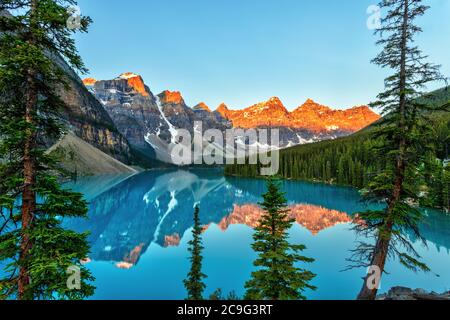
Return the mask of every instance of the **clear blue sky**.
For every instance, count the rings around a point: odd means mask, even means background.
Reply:
[[[111,79],[123,72],[129,71],[141,74],[153,93],[158,93],[166,89],[181,91],[188,105],[192,106],[201,101],[214,108],[224,101],[230,108],[242,108],[274,96],[279,96],[288,109],[293,109],[309,98],[335,108],[344,108],[370,102],[383,87],[383,82],[386,72],[371,64],[371,60],[379,50],[374,44],[376,39],[366,26],[368,5],[377,4],[376,0],[135,0],[78,0],[83,14],[91,15],[94,21],[89,33],[76,36],[79,50],[90,71],[89,75],[98,79]],[[416,41],[434,62],[442,65],[442,72],[450,77],[450,0],[427,0],[432,7],[426,16],[419,21],[425,32]]]

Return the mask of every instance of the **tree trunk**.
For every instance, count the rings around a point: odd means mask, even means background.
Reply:
[[[397,169],[398,171],[392,196],[388,203],[388,207],[386,210],[386,214],[387,218],[382,230],[379,232],[377,241],[371,262],[371,266],[377,266],[380,271],[380,280],[384,270],[390,243],[392,236],[393,223],[391,217],[396,204],[400,199],[404,179],[405,163],[402,159],[397,160]],[[364,279],[363,286],[357,298],[359,300],[374,300],[377,294],[378,288],[370,289],[368,285],[371,280],[372,275],[368,274]],[[401,146],[405,143],[404,139],[401,140]],[[401,148],[403,151],[404,147]]]
[[[376,246],[375,246],[373,258],[371,264],[373,266],[377,266],[380,270],[380,278],[384,270],[384,268],[387,257],[390,241],[390,235],[385,239],[379,236]],[[364,279],[364,282],[361,290],[357,298],[359,300],[375,300],[377,294],[378,288],[369,288],[368,284],[371,280],[372,275],[368,274]],[[388,234],[391,229],[387,230]]]
[[[33,127],[35,124],[34,115],[36,108],[38,98],[38,94],[35,80],[36,76],[36,72],[31,67],[27,74],[27,89],[25,100],[25,119],[26,123],[29,127],[26,129],[23,153],[23,169],[24,185],[22,195],[21,222],[21,234],[20,253],[19,258],[21,262],[18,280],[18,299],[21,300],[33,299],[27,290],[30,283],[30,278],[27,261],[31,247],[29,231],[33,220],[34,212],[36,208],[36,195],[34,190],[36,179],[36,161],[34,153],[36,145],[36,133]],[[33,0],[31,6],[31,21],[34,20],[34,15],[36,8],[36,0]],[[30,30],[29,43],[34,45],[33,30]],[[33,21],[30,26],[33,27]]]
[[[22,218],[22,238],[20,246],[20,261],[26,261],[31,245],[29,237],[29,229],[33,219],[34,212],[36,208],[36,195],[33,189],[34,189],[36,177],[35,166],[35,159],[32,153],[35,148],[36,142],[35,134],[33,129],[27,129],[23,158],[24,182],[24,186],[22,194],[22,208],[21,212]],[[27,90],[25,118],[28,125],[34,125],[33,113],[37,102],[37,95],[32,72],[28,76],[28,86]],[[18,285],[19,299],[23,299],[26,298],[25,292],[30,280],[28,270],[26,264],[21,266],[19,274]]]
[[[386,216],[383,228],[379,230],[377,242],[374,249],[371,262],[371,266],[375,266],[379,268],[380,272],[380,280],[384,271],[392,235],[392,230],[393,226],[392,215],[396,205],[400,199],[403,187],[404,178],[406,165],[405,160],[406,148],[407,142],[405,138],[405,132],[407,128],[406,123],[406,96],[405,92],[406,84],[406,62],[407,40],[407,33],[409,14],[409,0],[404,0],[402,33],[400,70],[399,85],[400,96],[399,103],[399,121],[398,125],[401,133],[398,139],[398,149],[399,151],[396,164],[394,187],[386,209]],[[364,279],[362,288],[357,298],[359,300],[375,300],[379,288],[370,289],[368,285],[374,275],[368,274]]]

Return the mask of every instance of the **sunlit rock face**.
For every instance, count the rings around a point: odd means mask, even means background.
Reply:
[[[96,85],[94,84],[98,81],[96,79],[92,78],[86,78],[82,80],[84,85],[88,87],[91,86]]]
[[[242,128],[246,129],[255,128],[277,128],[279,131],[280,143],[279,147],[283,148],[301,144],[311,143],[345,136],[355,132],[377,121],[381,117],[366,106],[356,107],[346,110],[334,110],[326,106],[321,105],[310,99],[293,111],[289,112],[278,97],[273,97],[268,100],[241,110],[231,110],[225,104],[221,104],[216,111],[223,117],[230,121],[235,128]]]
[[[380,116],[372,111],[368,106],[359,106],[344,110],[333,110],[326,106],[321,105],[309,98],[304,104],[300,106],[291,113],[292,121],[291,127],[308,129],[315,132],[321,132],[340,131],[352,133],[362,129],[367,126],[380,119]]]
[[[171,163],[171,151],[168,144],[173,143],[179,129],[187,130],[192,136],[199,128],[195,121],[202,121],[202,133],[209,129],[218,129],[225,135],[226,130],[233,128],[237,129],[274,128],[279,129],[279,142],[275,147],[282,148],[336,138],[348,135],[365,127],[378,120],[379,116],[372,111],[366,106],[356,107],[346,110],[335,110],[317,103],[310,99],[293,111],[289,112],[278,97],[274,97],[241,110],[231,109],[223,103],[213,112],[203,101],[192,108],[186,104],[181,92],[166,90],[157,95],[153,94],[140,75],[130,72],[126,72],[111,80],[99,80],[88,78],[84,80],[84,84],[97,98],[108,112],[121,133],[125,136],[132,145],[145,152],[152,150],[153,156],[162,161]],[[234,140],[238,143],[239,137]]]
[[[178,91],[173,91],[165,90],[159,95],[162,103],[167,104],[178,105],[185,104],[184,100],[180,92]]]
[[[301,204],[288,206],[289,212],[289,217],[294,219],[298,224],[303,226],[315,235],[321,231],[341,223],[349,223],[353,221],[346,213],[317,206]],[[231,224],[244,224],[250,227],[254,228],[259,225],[259,222],[264,212],[262,208],[253,204],[247,204],[245,205],[235,205],[232,213],[222,219],[222,220],[218,225],[222,230],[226,230]]]
[[[130,72],[126,72],[128,73],[124,73],[119,76],[120,79],[126,79],[129,86],[139,93],[143,96],[149,96],[149,93],[147,89],[141,76],[138,75]]]
[[[220,114],[222,116],[227,119],[230,119],[232,114],[232,111],[228,109],[228,107],[225,103],[221,103],[216,110],[216,112]]]
[[[327,133],[331,132],[340,133],[352,133],[361,129],[371,124],[381,117],[375,113],[366,106],[355,107],[347,110],[334,110],[326,106],[321,105],[310,99],[293,111],[289,112],[278,97],[272,97],[268,101],[262,102],[241,110],[229,110],[227,106],[223,104],[218,107],[217,112],[232,122],[234,127],[249,128],[262,127],[266,126],[271,127],[286,127],[294,129],[301,129],[308,130],[315,133]]]
[[[194,109],[192,110],[197,111],[202,111],[211,112],[211,110],[208,105],[207,105],[203,102],[201,102],[192,108]]]
[[[254,128],[264,126],[276,127],[281,126],[289,126],[290,122],[289,113],[278,97],[271,97],[268,101],[256,104],[248,108],[241,110],[227,110],[226,107],[222,107],[223,116],[225,116],[232,121],[234,127],[247,128]]]

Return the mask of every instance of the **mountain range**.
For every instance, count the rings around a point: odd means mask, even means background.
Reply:
[[[232,122],[234,127],[251,128],[266,126],[275,127],[286,127],[296,129],[307,130],[318,134],[323,133],[335,132],[344,133],[352,133],[365,127],[379,119],[379,115],[375,114],[368,106],[360,106],[345,110],[333,110],[310,99],[291,112],[288,111],[278,97],[272,97],[268,101],[262,102],[241,110],[229,110],[225,104],[221,104],[217,110],[221,115]]]
[[[214,111],[202,101],[191,108],[185,102],[180,92],[167,90],[155,95],[145,83],[141,76],[134,73],[126,72],[111,80],[97,80],[89,77],[83,80],[84,85],[97,99],[106,111],[118,130],[128,141],[132,147],[146,154],[165,162],[171,162],[166,145],[174,141],[178,129],[187,129],[192,135],[195,130],[194,121],[202,121],[202,132],[211,129],[217,129],[223,132],[228,129],[273,128],[278,128],[280,133],[280,147],[282,148],[345,136],[357,131],[377,121],[380,117],[367,106],[360,106],[345,110],[334,110],[309,99],[293,111],[289,112],[278,97],[273,97],[268,100],[240,110],[231,110],[223,103]]]

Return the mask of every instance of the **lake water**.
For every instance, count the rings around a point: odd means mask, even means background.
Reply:
[[[252,263],[255,257],[251,248],[253,228],[260,214],[257,204],[265,190],[265,181],[259,180],[224,177],[221,169],[198,169],[194,170],[156,170],[132,176],[106,176],[82,178],[68,186],[84,194],[89,203],[89,219],[66,221],[67,226],[78,231],[90,231],[91,260],[87,265],[95,277],[96,292],[92,299],[183,299],[187,296],[182,282],[189,269],[187,243],[191,238],[193,205],[199,204],[201,222],[205,225],[203,234],[204,252],[203,272],[209,277],[205,280],[207,286],[206,297],[219,287],[226,294],[233,290],[241,297],[244,292],[244,284],[253,269]],[[319,289],[305,292],[308,299],[354,299],[360,289],[365,269],[344,270],[348,265],[347,259],[355,246],[357,238],[352,228],[351,215],[366,208],[355,189],[285,180],[282,184],[294,217],[297,221],[291,231],[291,242],[306,244],[305,255],[314,258],[315,262],[306,266],[317,275],[312,283]],[[390,261],[387,266],[388,274],[383,276],[380,292],[384,292],[391,287],[399,285],[442,292],[450,289],[450,216],[437,211],[427,210],[428,217],[420,227],[428,243],[427,248],[416,241],[416,249],[431,268],[431,273],[414,273],[405,269],[395,261]]]

